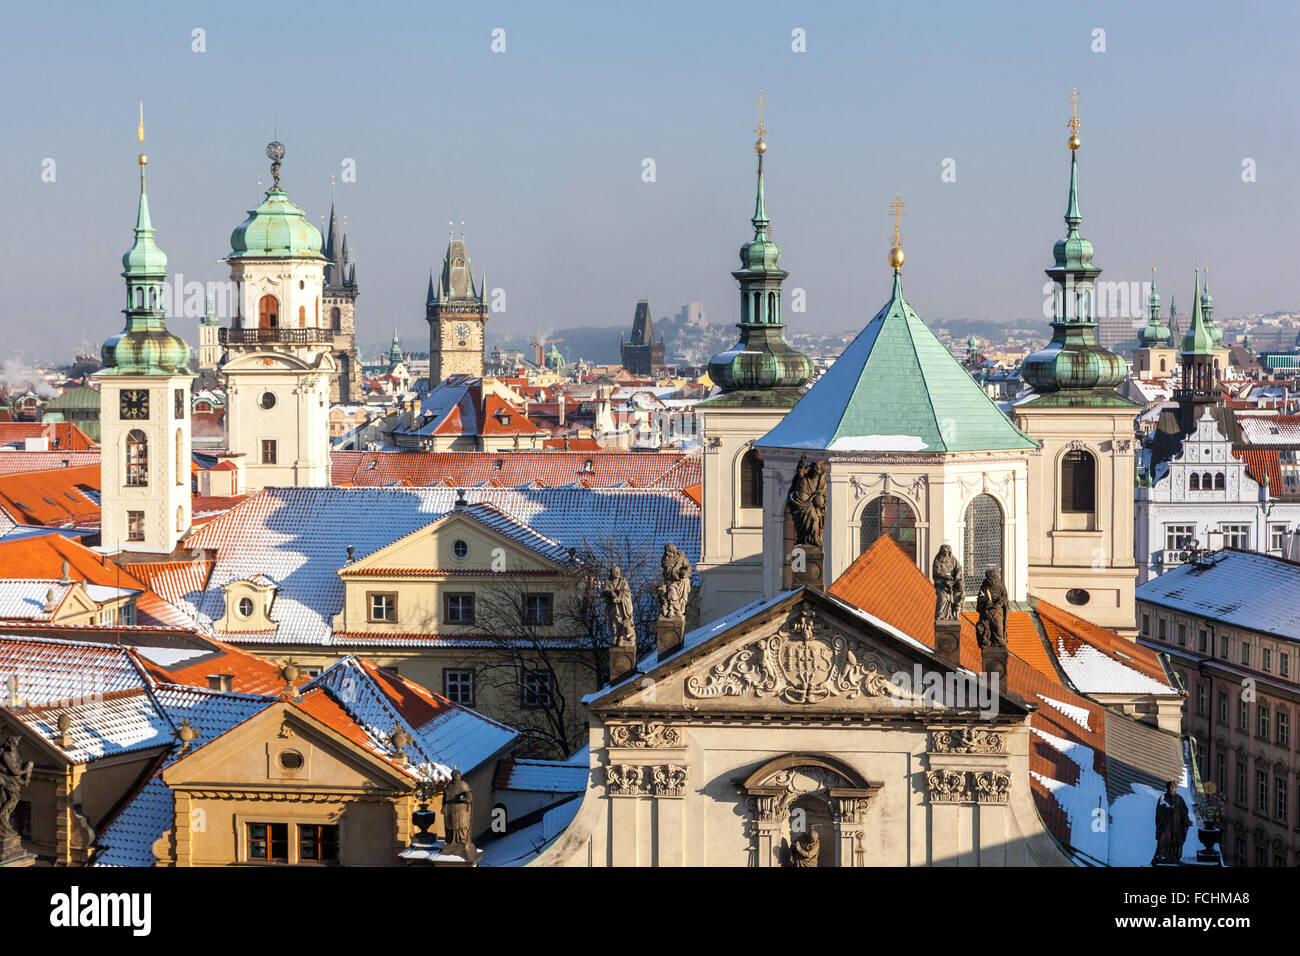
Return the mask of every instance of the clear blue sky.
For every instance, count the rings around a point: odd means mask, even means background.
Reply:
[[[395,316],[408,348],[428,341],[423,306],[428,267],[442,259],[449,219],[464,220],[473,264],[508,296],[492,327],[523,332],[582,324],[630,326],[636,298],[647,294],[657,316],[699,299],[713,321],[732,321],[737,309],[732,271],[752,213],[754,97],[761,86],[769,98],[768,208],[793,286],[807,290],[808,311],[788,318],[809,330],[860,328],[888,294],[888,201],[898,192],[907,200],[905,290],[922,316],[1005,318],[1040,314],[1043,282],[1066,202],[1068,91],[1077,84],[1082,100],[1081,200],[1085,232],[1108,279],[1145,281],[1154,258],[1167,304],[1172,282],[1186,313],[1194,264],[1207,257],[1220,315],[1299,307],[1294,253],[1300,198],[1297,164],[1295,51],[1300,44],[1300,14],[1292,3],[1141,4],[795,3],[497,4],[222,3],[219,7],[70,0],[9,9],[0,49],[7,99],[0,179],[4,184],[2,353],[63,360],[82,339],[96,345],[122,327],[120,257],[130,245],[137,185],[136,105],[145,100],[150,202],[159,244],[187,280],[225,279],[229,234],[253,206],[275,120],[287,151],[281,178],[290,196],[319,225],[329,209],[329,179],[352,157],[358,180],[336,188],[358,264],[362,345],[388,340]],[[956,159],[957,182],[940,182],[941,162]],[[642,159],[656,160],[656,183],[641,182]],[[1243,158],[1256,160],[1257,182],[1241,182]],[[492,29],[506,30],[506,53],[492,53]],[[792,52],[791,30],[806,30],[806,53]],[[40,181],[45,157],[56,160],[56,182]],[[192,29],[205,30],[206,53],[192,52]],[[1105,29],[1106,53],[1092,53],[1094,28]],[[194,345],[195,319],[172,323]]]

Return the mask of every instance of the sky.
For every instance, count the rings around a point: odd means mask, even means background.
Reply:
[[[144,100],[149,199],[157,241],[186,282],[226,281],[229,237],[270,184],[265,145],[276,137],[287,147],[281,175],[287,194],[323,229],[333,191],[358,266],[358,336],[364,354],[398,330],[408,349],[428,346],[423,306],[429,268],[441,262],[450,219],[463,228],[474,268],[502,293],[488,331],[530,334],[579,325],[631,326],[637,298],[648,297],[655,317],[700,300],[711,323],[736,320],[738,247],[752,235],[757,90],[766,91],[768,210],[790,290],[803,289],[805,312],[786,311],[787,325],[816,332],[860,329],[889,296],[890,199],[906,201],[904,291],[922,317],[1006,320],[1041,315],[1052,243],[1064,233],[1071,88],[1079,88],[1081,228],[1107,281],[1148,281],[1154,261],[1161,293],[1189,311],[1194,267],[1208,261],[1219,316],[1299,308],[1293,253],[1300,202],[1294,52],[1300,39],[1300,6],[1281,3],[716,3],[591,4],[483,3],[114,3],[56,0],[10,8],[0,40],[0,72],[7,94],[0,165],[6,302],[0,313],[0,355],[63,362],[77,345],[97,346],[123,326],[121,256],[131,245],[138,188],[137,104]],[[170,327],[197,345],[197,318],[180,316]]]

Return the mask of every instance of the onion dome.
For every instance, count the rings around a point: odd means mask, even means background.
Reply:
[[[268,145],[268,155],[272,160],[273,185],[260,207],[249,212],[249,217],[230,234],[232,251],[227,259],[272,258],[301,258],[326,260],[321,252],[323,241],[320,231],[308,220],[304,211],[289,200],[279,183],[279,166],[284,154],[284,147],[279,142]]]
[[[1139,330],[1139,339],[1143,347],[1150,348],[1167,347],[1172,334],[1169,328],[1162,323],[1160,316],[1160,305],[1161,301],[1156,288],[1155,279],[1155,270],[1154,265],[1152,269],[1153,277],[1151,289],[1147,302],[1149,317],[1148,325]]]
[[[741,303],[740,340],[734,347],[714,356],[709,365],[709,377],[724,392],[770,392],[776,390],[797,390],[807,383],[813,372],[811,359],[787,345],[781,320],[781,283],[789,274],[780,268],[780,248],[770,237],[770,222],[765,209],[764,156],[768,148],[764,138],[766,129],[760,121],[755,151],[758,157],[757,189],[753,225],[755,236],[740,249],[741,268],[732,274],[740,283]]]
[[[1197,294],[1194,298],[1194,304],[1191,322],[1181,344],[1181,353],[1187,355],[1204,355],[1211,354],[1217,346],[1217,341],[1212,334],[1212,330],[1205,320],[1204,311],[1205,298]],[[1196,278],[1197,290],[1199,294],[1199,273]]]

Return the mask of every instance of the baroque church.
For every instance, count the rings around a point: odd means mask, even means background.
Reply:
[[[1077,116],[1072,120],[1066,231],[1047,273],[1058,286],[1052,341],[1025,363],[1033,391],[1005,416],[922,321],[904,297],[896,218],[889,297],[861,333],[810,388],[811,362],[784,341],[779,249],[771,239],[764,180],[766,129],[760,122],[753,238],[741,248],[739,342],[709,365],[718,393],[697,407],[705,442],[700,627],[684,634],[661,616],[655,649],[638,661],[611,658],[611,683],[588,697],[591,777],[580,801],[561,808],[534,865],[913,866],[1146,865],[1152,860],[1212,863],[1194,844],[1159,845],[1149,819],[1170,782],[1199,815],[1204,795],[1180,734],[1183,693],[1158,656],[1133,642],[1133,407],[1115,392],[1125,364],[1097,342],[1091,245],[1079,233]]]

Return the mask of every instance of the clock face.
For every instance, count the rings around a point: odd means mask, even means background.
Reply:
[[[145,389],[123,389],[120,393],[119,416],[121,420],[147,420],[149,416],[149,391]]]
[[[458,339],[464,340],[468,338],[471,330],[469,325],[463,322],[456,325],[454,329],[454,332]]]

